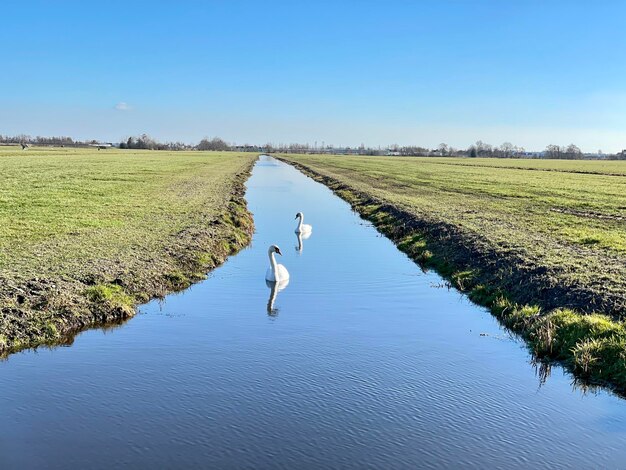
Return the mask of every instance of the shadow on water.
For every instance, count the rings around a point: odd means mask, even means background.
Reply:
[[[91,331],[98,331],[104,334],[112,333],[121,328],[134,317],[119,319],[96,325],[89,325],[79,330],[50,342],[41,344],[31,348],[22,349],[16,352],[5,352],[0,355],[0,361],[8,361],[13,355],[22,353],[26,354],[31,353],[35,353],[46,350],[50,351],[56,348],[68,348],[74,345],[75,342],[81,335]]]

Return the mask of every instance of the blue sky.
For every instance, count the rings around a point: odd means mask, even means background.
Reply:
[[[435,146],[442,142],[463,148],[479,139],[497,145],[507,140],[530,149],[542,149],[548,144],[577,144],[586,151],[616,151],[626,147],[626,2],[622,1],[316,1],[118,1],[96,2],[3,0],[0,34],[0,134],[63,135],[116,141],[125,136],[145,132],[161,140],[197,141],[204,136],[218,136],[241,143],[327,142],[337,145],[385,145],[394,143]]]

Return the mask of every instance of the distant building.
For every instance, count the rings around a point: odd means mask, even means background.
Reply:
[[[518,154],[524,158],[545,158],[546,156],[546,152],[542,151],[538,152],[525,152]]]
[[[262,152],[263,148],[259,146],[255,145],[249,145],[245,144],[247,145],[236,145],[233,147],[233,151],[234,150],[242,152]]]
[[[91,147],[95,147],[99,149],[97,150],[105,149],[113,147],[113,144],[111,143],[92,143],[88,145]]]

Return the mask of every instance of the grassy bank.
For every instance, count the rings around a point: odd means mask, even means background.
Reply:
[[[435,269],[475,301],[489,307],[504,324],[524,337],[538,358],[559,360],[588,382],[609,384],[621,392],[626,391],[626,231],[626,162],[521,161],[517,160],[318,156],[285,155],[280,157],[330,187],[424,267]]]
[[[253,229],[252,219],[245,207],[244,184],[256,156],[251,154],[200,152],[165,152],[76,149],[0,148],[0,321],[0,354],[46,343],[56,343],[87,327],[133,316],[137,304],[170,291],[184,288],[248,243]]]

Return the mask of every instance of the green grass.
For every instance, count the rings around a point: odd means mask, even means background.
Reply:
[[[81,323],[91,322],[87,310],[96,310],[103,321],[112,318],[106,308],[128,310],[137,302],[189,284],[235,249],[247,243],[251,223],[242,198],[243,182],[256,156],[252,154],[201,152],[165,152],[48,148],[30,148],[25,151],[15,147],[0,147],[0,309],[0,351],[14,344],[32,344],[17,328],[28,330],[38,317],[49,315],[52,321],[70,313],[81,320],[66,327],[55,323],[59,335]]]
[[[618,175],[626,176],[626,166],[624,161],[608,160],[564,160],[542,159],[513,159],[491,158],[419,158],[422,160],[430,160],[430,163],[444,165],[461,165],[477,167],[512,169],[517,169],[579,173]]]
[[[0,148],[0,272],[29,277],[40,275],[42,270],[56,272],[74,272],[85,264],[105,258],[134,255],[161,248],[165,237],[196,223],[205,215],[207,209],[220,210],[226,201],[234,175],[248,165],[253,155],[242,156],[193,152],[161,152],[67,149],[30,149],[26,151]]]
[[[626,392],[626,332],[623,320],[626,310],[626,162],[421,158],[287,155],[282,157],[329,186],[350,203],[409,255],[426,267],[435,269],[476,302],[487,305],[503,323],[523,336],[537,357],[559,359],[585,379],[609,383]]]
[[[124,291],[121,286],[110,284],[99,284],[85,289],[85,294],[88,299],[94,303],[105,304],[115,309],[127,309],[131,310],[134,307],[135,299]]]

